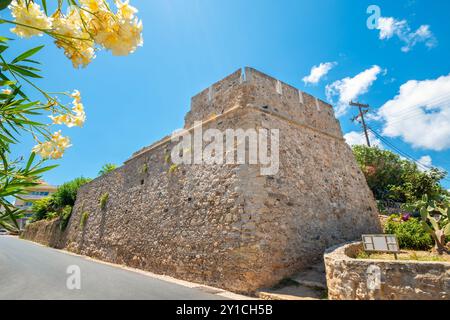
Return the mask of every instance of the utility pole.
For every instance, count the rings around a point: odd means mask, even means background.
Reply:
[[[359,111],[359,114],[356,116],[352,118],[352,121],[358,120],[359,121],[358,119],[361,118],[361,121],[366,139],[367,145],[369,148],[370,146],[370,142],[366,124],[364,118],[364,114],[366,114],[368,112],[369,106],[368,104],[363,104],[356,102],[351,101],[350,104],[350,106],[354,106],[358,107]]]

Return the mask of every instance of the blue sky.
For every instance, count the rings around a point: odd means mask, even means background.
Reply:
[[[450,75],[450,23],[448,19],[450,1],[363,1],[337,0],[333,1],[205,0],[132,0],[131,4],[137,7],[144,24],[144,46],[128,57],[114,57],[108,52],[99,52],[94,62],[85,69],[75,70],[61,52],[47,40],[48,45],[37,57],[43,64],[45,80],[40,81],[40,85],[49,91],[80,90],[87,113],[87,121],[84,128],[60,128],[71,137],[73,145],[58,162],[59,167],[44,176],[51,184],[59,184],[78,176],[95,177],[102,164],[109,162],[120,164],[134,152],[183,126],[184,115],[189,109],[190,97],[242,66],[251,66],[327,101],[326,86],[333,87],[338,94],[332,97],[335,106],[345,89],[346,81],[377,65],[380,70],[373,81],[356,98],[371,105],[379,121],[371,121],[371,126],[382,129],[385,121],[392,121],[392,109],[404,101],[400,99],[389,104],[381,116],[376,110],[398,94],[400,86],[412,80],[432,82],[411,83],[413,91],[429,100],[443,101],[447,108],[428,110],[449,121],[433,122],[434,128],[442,126],[440,133],[430,130],[425,118],[404,109],[386,138],[402,150],[417,159],[428,156],[434,165],[450,171],[450,126],[448,100],[442,93],[447,90],[447,79],[435,80]],[[392,17],[399,27],[388,36],[381,40],[380,30],[368,28],[366,8],[373,3],[380,7],[382,17]],[[312,67],[327,62],[333,62],[333,68],[315,84],[306,84],[302,79],[310,73]],[[412,44],[415,39],[412,34],[421,26],[428,26],[429,33],[406,53],[400,49],[405,46],[405,37]],[[361,129],[349,120],[356,112],[351,110],[339,117],[344,134]],[[14,50],[18,53],[41,43],[43,38],[16,41]],[[33,145],[30,139],[14,148],[16,154],[27,154]],[[3,35],[11,35],[4,24],[0,30]],[[424,132],[435,135],[424,139]],[[450,184],[447,180],[444,184],[449,189]],[[434,40],[430,45],[426,45],[428,40]],[[407,122],[401,121],[404,114]]]

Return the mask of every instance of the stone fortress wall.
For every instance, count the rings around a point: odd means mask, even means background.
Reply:
[[[68,227],[55,246],[93,257],[183,279],[207,284],[238,292],[249,293],[259,288],[273,285],[282,279],[320,260],[326,248],[340,243],[360,238],[361,233],[375,233],[380,231],[375,201],[357,164],[350,149],[345,142],[338,122],[334,116],[332,107],[324,102],[251,68],[237,71],[192,98],[190,111],[185,118],[185,129],[190,130],[196,121],[202,121],[202,128],[233,129],[265,128],[280,130],[280,167],[276,175],[260,175],[260,164],[231,165],[180,165],[175,168],[168,156],[175,144],[167,137],[137,152],[120,168],[85,185],[80,189]],[[102,208],[100,198],[107,195],[108,199]],[[33,239],[36,230],[24,236]]]

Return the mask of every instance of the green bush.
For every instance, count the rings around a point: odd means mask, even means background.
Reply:
[[[55,210],[54,202],[52,197],[47,197],[35,201],[33,204],[32,208],[33,214],[31,221],[33,222],[49,218],[49,213],[51,213]]]
[[[46,218],[48,220],[52,220],[58,217],[60,215],[56,212],[47,212],[46,215],[45,219]]]
[[[393,152],[375,147],[369,147],[362,145],[357,145],[352,148],[356,160],[366,178],[367,183],[377,200],[401,202],[402,203],[410,203],[421,199],[423,195],[427,195],[431,198],[449,193],[441,186],[440,182],[448,173],[435,168],[425,171],[420,170],[416,163],[403,158]]]
[[[402,220],[401,216],[397,215],[391,215],[386,222],[384,232],[388,234],[395,234],[398,239],[400,248],[402,249],[423,250],[427,250],[431,248],[433,244],[433,241],[429,233],[426,232],[423,228],[420,221],[418,219],[410,217],[406,222]]]
[[[56,192],[53,196],[56,207],[60,208],[64,208],[66,206],[74,206],[78,189],[84,184],[92,180],[87,178],[80,177],[65,183],[58,187]]]

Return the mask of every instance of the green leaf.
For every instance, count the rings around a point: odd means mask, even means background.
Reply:
[[[431,224],[435,231],[441,230],[440,229],[439,225],[438,223],[435,218],[434,218],[430,216],[431,217],[428,217],[429,220]]]
[[[429,233],[432,234],[435,232],[433,230],[426,222],[422,221],[421,223],[424,230]]]
[[[25,59],[22,61],[36,64],[42,64],[40,62],[35,60],[29,59]]]
[[[54,168],[58,167],[58,165],[52,165],[50,166],[49,166],[37,169],[38,170],[30,171],[29,174],[35,176],[47,171],[48,171]]]
[[[11,63],[14,64],[25,59],[26,59],[31,56],[35,54],[39,51],[45,46],[43,45],[36,47],[29,50],[23,53],[14,59]]]
[[[48,17],[47,5],[46,0],[42,0],[42,5],[45,13]]]
[[[19,67],[15,65],[9,65],[9,68],[18,73],[22,74],[24,76],[35,78],[42,78],[42,77],[36,74],[21,67]]]
[[[10,40],[12,40],[11,38],[7,38],[7,37],[0,36],[0,42],[5,43]],[[2,21],[0,18],[0,23],[1,25]]]
[[[13,81],[7,80],[5,81],[0,81],[0,86],[8,86],[13,85],[17,82]]]
[[[29,170],[33,162],[35,157],[35,153],[33,152],[32,152],[29,158],[25,168],[24,170],[27,171]]]
[[[0,45],[0,54],[4,52],[5,50],[9,48],[9,47],[4,45]]]
[[[450,236],[450,223],[448,223],[445,227],[443,231],[446,236]]]
[[[0,10],[2,10],[6,8],[7,8],[7,6],[13,1],[11,0],[0,0]]]
[[[428,213],[426,209],[425,208],[421,208],[419,212],[420,212],[421,217],[423,221],[426,221],[428,217]]]

